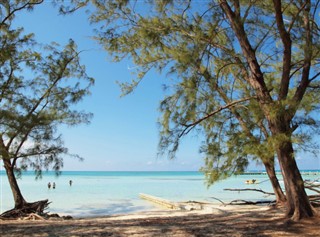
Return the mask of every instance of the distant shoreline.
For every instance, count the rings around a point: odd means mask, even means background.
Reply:
[[[247,171],[240,174],[241,175],[264,175],[268,174],[264,171]],[[300,173],[303,175],[310,175],[315,174],[316,176],[319,172],[320,174],[320,170],[314,169],[316,170],[300,170]],[[282,174],[280,170],[277,170],[276,173],[277,175],[281,175]]]
[[[113,174],[111,173],[118,174],[135,174],[139,173],[144,174],[153,174],[151,173],[160,174],[170,174],[192,173],[201,175],[205,174],[199,171],[98,171],[86,170],[70,171],[64,170],[60,172],[62,173],[60,174],[64,174],[85,173],[98,173],[102,174],[104,173]],[[266,171],[260,170],[251,170],[238,174],[241,175],[251,175],[249,174],[256,175],[267,175]],[[301,174],[320,173],[320,169],[306,169],[304,170],[300,170]],[[28,170],[30,171],[23,171],[22,174],[34,174],[34,171]],[[47,171],[43,171],[43,174],[51,174],[56,172],[54,171],[51,170]],[[5,175],[6,173],[4,169],[0,169],[0,175]],[[276,174],[280,174],[281,176],[281,170],[276,170]]]

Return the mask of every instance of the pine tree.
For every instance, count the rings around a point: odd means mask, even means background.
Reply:
[[[89,89],[94,80],[86,74],[85,67],[80,64],[79,52],[74,41],[70,40],[68,44],[62,47],[55,43],[45,46],[36,43],[33,33],[24,35],[23,28],[13,28],[12,21],[19,12],[25,10],[31,10],[43,1],[5,1],[0,4],[1,17],[0,28],[0,43],[1,47],[0,56],[0,157],[3,161],[14,199],[14,208],[18,210],[32,205],[25,200],[16,181],[16,176],[21,174],[23,170],[34,169],[37,178],[41,176],[43,170],[54,169],[58,175],[63,165],[63,155],[68,154],[68,149],[64,146],[62,138],[57,132],[58,125],[63,124],[72,126],[82,123],[88,123],[92,114],[74,110],[72,106],[89,94]]]
[[[318,123],[315,113],[319,106],[319,22],[318,13],[319,0],[291,1],[255,1],[223,0],[198,2],[194,1],[140,1],[114,0],[112,1],[92,1],[96,9],[89,19],[98,26],[96,38],[114,58],[116,62],[128,57],[138,66],[135,80],[131,83],[122,85],[125,93],[131,93],[149,70],[154,69],[167,73],[172,79],[167,85],[169,95],[162,103],[162,125],[160,147],[168,150],[171,156],[178,148],[181,137],[197,126],[206,131],[207,141],[207,168],[219,167],[217,175],[213,180],[243,169],[247,163],[247,157],[260,158],[269,168],[273,166],[274,156],[278,159],[284,180],[287,202],[287,215],[295,220],[315,215],[306,195],[301,175],[295,160],[295,151],[299,146],[308,147],[311,140],[308,132],[313,130]],[[76,8],[88,1],[74,1]],[[212,162],[219,162],[224,166],[218,166]],[[239,152],[239,156],[234,155]]]

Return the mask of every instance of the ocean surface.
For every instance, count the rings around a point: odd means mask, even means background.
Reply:
[[[57,213],[61,215],[70,215],[76,217],[99,216],[115,214],[123,214],[133,212],[153,210],[159,208],[153,204],[139,197],[139,193],[143,193],[159,197],[173,201],[199,201],[219,203],[218,199],[226,203],[238,199],[243,199],[252,201],[265,200],[274,200],[273,196],[268,196],[262,193],[249,191],[243,192],[224,191],[225,188],[250,188],[261,189],[268,192],[272,192],[272,188],[266,174],[259,174],[251,173],[232,177],[228,179],[218,182],[207,188],[203,174],[199,172],[104,172],[78,171],[64,171],[59,177],[55,176],[54,172],[48,172],[44,173],[42,179],[36,180],[33,172],[25,172],[19,180],[18,178],[18,183],[26,200],[30,202],[47,199],[51,202],[48,211],[51,213]],[[2,169],[0,172],[0,213],[12,208],[14,204],[8,181],[5,173]],[[303,179],[316,180],[320,180],[320,170],[315,171],[303,171]],[[245,181],[251,179],[256,179],[258,183],[249,185]],[[51,185],[54,181],[57,187],[48,189],[47,185],[50,181]],[[278,180],[283,184],[281,174]],[[72,186],[68,183],[72,179]]]

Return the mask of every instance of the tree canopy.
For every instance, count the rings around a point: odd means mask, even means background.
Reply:
[[[56,135],[57,125],[61,124],[74,125],[81,123],[88,123],[90,118],[91,114],[72,109],[72,105],[77,103],[85,96],[89,94],[89,88],[93,83],[93,79],[87,76],[84,66],[80,64],[79,52],[74,41],[70,39],[66,46],[62,47],[55,43],[48,45],[36,44],[32,33],[23,35],[23,28],[12,29],[11,23],[17,11],[25,9],[29,10],[37,4],[32,4],[27,1],[20,1],[19,4],[10,6],[1,5],[1,12],[7,11],[7,17],[2,18],[1,27],[1,79],[1,95],[0,99],[1,107],[0,127],[2,152],[7,151],[6,155],[2,154],[2,158],[17,160],[21,159],[20,168],[25,169],[29,165],[39,173],[42,167],[49,168],[49,164],[53,163],[54,170],[59,170],[62,165],[62,159],[57,157],[62,153],[67,153],[67,149],[63,145],[60,135]],[[27,159],[32,157],[35,159]]]
[[[312,215],[306,196],[299,171],[293,157],[298,147],[309,149],[318,148],[312,143],[312,135],[318,132],[319,117],[317,115],[319,108],[319,58],[320,54],[319,35],[319,1],[282,1],[278,0],[268,1],[228,1],[224,0],[199,2],[195,1],[137,1],[116,0],[112,1],[92,1],[96,8],[90,18],[92,22],[97,23],[97,39],[113,57],[116,62],[128,56],[138,66],[135,80],[130,84],[123,84],[124,91],[130,94],[149,70],[154,69],[167,73],[171,80],[167,85],[167,95],[161,103],[160,134],[160,150],[167,150],[172,158],[179,146],[180,139],[195,127],[200,128],[206,137],[204,149],[207,155],[206,163],[209,173],[213,174],[212,181],[243,170],[247,163],[247,159],[257,157],[264,160],[277,156],[285,181],[286,191],[288,198],[288,214],[295,219]]]
[[[207,152],[207,165],[221,161],[222,157],[226,158],[226,164],[234,163],[231,169],[232,173],[238,168],[241,172],[247,163],[243,157],[269,157],[275,154],[274,144],[279,140],[286,140],[287,134],[272,136],[265,113],[271,117],[278,112],[289,114],[291,130],[290,137],[296,148],[311,150],[317,146],[311,143],[313,134],[317,132],[319,122],[315,112],[319,109],[319,54],[318,1],[293,3],[292,1],[282,1],[282,12],[275,12],[273,1],[265,1],[261,3],[249,1],[232,1],[226,8],[233,8],[238,26],[231,24],[224,8],[225,1],[207,1],[199,4],[195,1],[158,1],[154,3],[147,1],[143,4],[137,1],[108,1],[108,3],[93,1],[97,8],[96,12],[91,16],[91,20],[99,24],[97,40],[113,55],[115,62],[129,56],[138,67],[136,79],[130,84],[122,84],[125,93],[130,93],[151,68],[167,73],[172,80],[167,83],[166,97],[161,103],[160,110],[162,114],[160,121],[161,128],[160,151],[169,151],[169,156],[173,157],[179,146],[179,140],[193,128],[201,128],[205,135],[207,144],[202,150]],[[252,77],[261,77],[256,82],[252,83]],[[284,44],[288,34],[290,45]],[[262,95],[266,102],[261,106]],[[249,51],[244,53],[242,47],[246,47]],[[246,37],[242,40],[239,39],[239,34]],[[289,55],[283,54],[289,50]]]
[[[41,176],[43,169],[55,170],[58,174],[63,165],[63,156],[69,154],[68,149],[64,146],[62,137],[58,132],[58,126],[62,124],[71,126],[83,123],[88,123],[92,114],[76,110],[75,105],[91,92],[89,90],[95,81],[86,74],[86,70],[80,61],[80,53],[75,43],[71,38],[64,47],[53,42],[44,46],[36,42],[32,33],[25,34],[22,27],[13,27],[12,23],[16,15],[22,10],[31,10],[43,1],[18,1],[7,1],[0,3],[1,20],[0,25],[0,44],[1,48],[0,55],[0,157],[3,161],[14,197],[16,209],[26,204],[21,194],[13,171],[34,170],[37,177]]]

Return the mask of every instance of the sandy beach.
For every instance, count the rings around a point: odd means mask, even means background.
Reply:
[[[261,206],[225,206],[218,205],[202,210],[189,211],[165,210],[135,213],[124,215],[117,215],[75,219],[69,220],[54,219],[44,220],[0,220],[1,236],[88,236],[143,236],[147,237],[154,236],[242,236],[319,236],[320,232],[320,219],[319,214],[314,218],[295,223],[283,217],[283,210],[276,209],[271,207]],[[317,212],[320,213],[320,208],[316,208]]]

